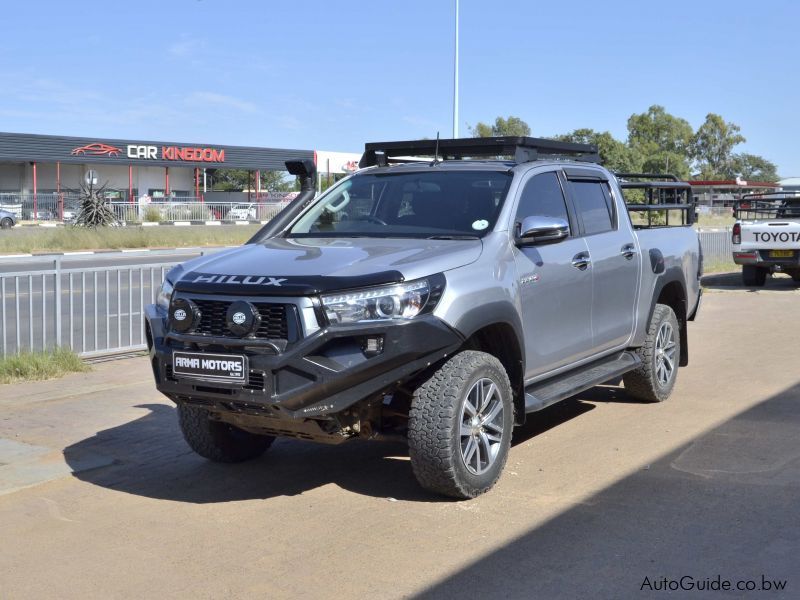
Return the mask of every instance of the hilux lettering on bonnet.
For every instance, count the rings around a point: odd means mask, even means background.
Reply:
[[[198,275],[194,278],[193,283],[237,284],[270,286],[281,287],[281,284],[288,280],[285,278],[280,278],[264,276],[208,275]]]

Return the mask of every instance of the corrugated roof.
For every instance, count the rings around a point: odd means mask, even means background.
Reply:
[[[225,168],[285,170],[285,160],[314,159],[313,150],[306,150],[222,145],[206,143],[169,142],[135,139],[112,139],[9,133],[0,133],[0,162],[53,162],[88,164],[114,164],[142,166]],[[200,149],[209,148],[224,152],[224,162],[194,160],[164,160],[162,151],[165,147]],[[72,155],[74,151],[90,144],[106,144],[119,152],[101,156],[84,154]],[[127,151],[128,145],[143,146],[154,146],[158,149],[157,158],[128,158]]]

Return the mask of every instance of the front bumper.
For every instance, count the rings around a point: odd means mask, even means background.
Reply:
[[[167,331],[166,319],[154,304],[146,307],[146,330],[149,353],[157,388],[171,399],[209,405],[218,410],[236,410],[238,406],[268,408],[272,417],[287,419],[319,418],[335,414],[372,395],[402,383],[430,365],[453,353],[463,342],[463,337],[441,320],[431,315],[423,315],[408,321],[371,323],[323,328],[278,353],[274,349],[226,346],[219,344],[197,344],[206,341],[193,336],[176,336]],[[249,378],[244,385],[196,380],[176,377],[172,369],[172,354],[174,350],[248,355]],[[383,337],[383,350],[378,355],[369,355],[363,351],[364,340],[371,337]]]

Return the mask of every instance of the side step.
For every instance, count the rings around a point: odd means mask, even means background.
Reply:
[[[631,352],[623,351],[622,353],[613,355],[588,364],[548,380],[530,385],[525,390],[525,412],[528,413],[540,410],[552,404],[577,394],[590,388],[620,377],[624,374],[638,367],[641,363],[639,356]]]

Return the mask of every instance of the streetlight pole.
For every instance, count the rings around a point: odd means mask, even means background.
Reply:
[[[458,114],[458,99],[459,77],[459,0],[455,0],[455,45],[454,68],[454,81],[453,104],[453,138],[458,138],[458,123],[459,119]]]

